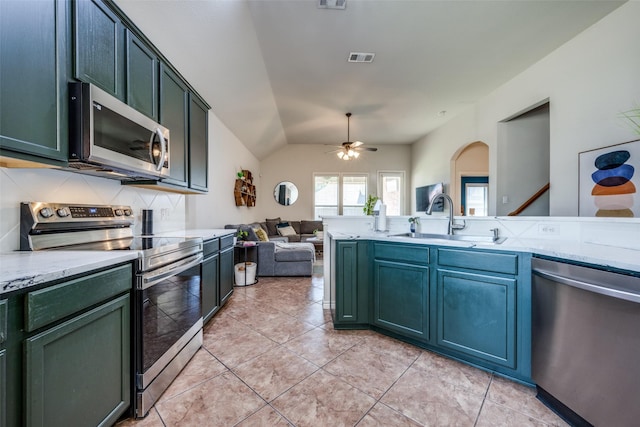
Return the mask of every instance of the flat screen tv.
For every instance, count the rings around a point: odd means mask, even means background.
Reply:
[[[430,200],[436,195],[444,192],[444,188],[443,183],[438,183],[429,185],[416,188],[416,212],[424,212],[428,209]],[[444,212],[444,199],[439,199],[434,206],[432,212]]]

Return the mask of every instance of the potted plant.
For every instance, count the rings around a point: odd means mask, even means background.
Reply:
[[[410,224],[410,231],[411,233],[415,233],[416,231],[416,225],[420,224],[419,223],[419,217],[409,217],[408,220]]]
[[[321,231],[317,229],[316,228],[313,232],[314,236],[318,239],[322,240],[323,238],[323,231]]]
[[[363,211],[365,215],[371,215],[375,214],[373,210],[376,203],[379,199],[379,197],[371,195],[369,195],[365,204],[363,208]]]
[[[238,230],[236,235],[237,239],[237,240],[244,241],[248,236],[248,232],[244,230]]]

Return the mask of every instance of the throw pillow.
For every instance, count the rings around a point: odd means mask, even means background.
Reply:
[[[258,237],[260,241],[269,241],[269,239],[267,235],[267,232],[261,228],[255,228],[254,231]]]
[[[276,225],[277,229],[278,228],[290,226],[290,223],[288,222],[281,222]]]
[[[266,224],[266,229],[268,233],[268,235],[273,236],[277,236],[278,234],[276,225],[281,222],[281,220],[278,216],[278,218],[270,219],[267,218],[265,222]]]
[[[286,226],[284,227],[278,227],[277,230],[280,235],[284,237],[296,235],[296,233],[292,226]]]

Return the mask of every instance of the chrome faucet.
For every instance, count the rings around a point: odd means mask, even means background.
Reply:
[[[449,219],[447,235],[452,235],[454,230],[461,230],[467,227],[463,219],[462,224],[455,224],[453,214],[453,202],[451,198],[447,194],[443,193],[439,193],[432,198],[430,202],[429,206],[425,213],[428,215],[432,214],[433,207],[435,203],[439,198],[446,199],[449,205]]]

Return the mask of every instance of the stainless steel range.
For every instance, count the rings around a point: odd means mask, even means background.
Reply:
[[[201,238],[142,236],[133,236],[134,213],[129,206],[112,206],[31,202],[21,204],[20,250],[132,250],[138,253],[135,269],[135,282],[132,286],[133,365],[135,369],[133,384],[136,400],[132,402],[135,416],[143,417],[202,345],[202,321],[200,281],[183,273],[202,262],[203,243]]]

